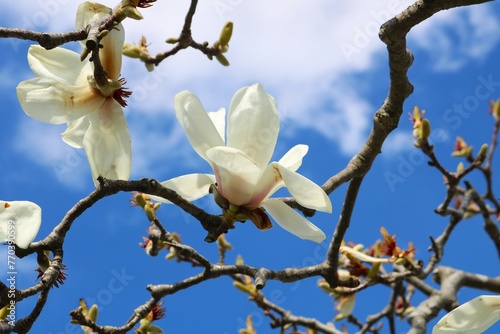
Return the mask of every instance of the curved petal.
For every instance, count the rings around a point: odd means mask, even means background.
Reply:
[[[290,170],[295,171],[301,166],[302,162],[302,158],[307,154],[308,150],[309,149],[307,145],[299,144],[290,149],[278,162],[281,165],[289,169]]]
[[[41,223],[41,209],[37,204],[27,201],[13,201],[9,202],[5,201],[0,201],[0,242],[11,241],[21,248],[26,249],[35,238],[39,230]],[[15,230],[11,229],[15,226]]]
[[[500,296],[488,295],[483,295],[472,299],[472,300],[461,305],[450,312],[438,321],[432,331],[433,334],[450,333],[458,333],[471,334],[482,333],[484,332],[495,323],[500,320]]]
[[[122,52],[124,41],[124,29],[121,23],[120,23],[105,36],[100,42],[103,46],[99,53],[101,63],[108,74],[108,78],[115,81],[119,79],[121,70]],[[77,10],[75,26],[77,30],[86,28],[88,24],[105,16],[111,13],[111,9],[101,4],[87,1],[81,4],[80,4]]]
[[[52,79],[37,77],[20,83],[16,88],[19,101],[25,113],[29,116],[35,119],[46,123],[55,124],[70,122],[96,110],[102,105],[105,99],[87,84],[79,86],[70,86]]]
[[[209,188],[211,184],[215,183],[215,179],[214,175],[208,174],[187,174],[160,183],[164,186],[177,192],[181,196],[185,199],[189,201],[193,201],[202,197],[209,193]],[[159,196],[148,195],[153,199],[159,202],[166,203],[170,204],[171,202]]]
[[[118,24],[115,28],[108,33],[101,41],[102,47],[99,52],[101,62],[104,69],[108,74],[108,78],[114,81],[118,80],[120,78],[122,62],[122,54],[125,36],[124,29],[122,24]]]
[[[208,115],[218,132],[224,143],[225,141],[225,137],[226,117],[226,112],[224,108],[220,108],[218,111],[214,112],[208,112]]]
[[[31,45],[28,51],[28,62],[30,67],[36,76],[50,78],[61,82],[71,86],[78,85],[87,84],[87,75],[92,73],[90,63],[80,61],[80,55],[73,51],[62,48],[56,48],[49,50],[37,45]]]
[[[131,145],[129,132],[125,117],[121,107],[115,100],[109,98],[99,111],[92,113],[87,116],[90,124],[84,136],[83,145],[87,155],[91,169],[94,182],[97,187],[98,183],[97,178],[100,175],[106,178],[115,179],[128,180],[130,176],[131,164]]]
[[[84,116],[74,121],[68,123],[68,127],[61,135],[63,141],[69,145],[76,148],[83,148],[83,142],[85,134],[90,124],[88,118]]]
[[[197,96],[192,93],[187,91],[184,91],[175,95],[174,104],[177,119],[183,128],[189,141],[195,150],[203,159],[207,160],[206,153],[210,148],[217,146],[224,146],[224,142],[216,127],[205,110]]]
[[[87,1],[80,4],[77,9],[75,25],[76,30],[85,29],[91,22],[111,13],[111,9],[104,5],[93,2]]]
[[[286,186],[290,193],[298,203],[305,207],[317,210],[328,212],[332,212],[332,205],[329,198],[322,188],[307,178],[277,163],[270,164],[277,167],[282,178]]]
[[[284,229],[302,239],[310,240],[319,243],[326,239],[326,235],[317,227],[294,210],[286,204],[280,200],[276,200],[270,199],[263,204],[263,206],[276,222]]]
[[[249,200],[253,197],[255,187],[259,179],[261,172],[253,160],[241,151],[230,147],[218,146],[207,151],[207,157],[213,168],[215,173],[219,193],[232,204],[240,206],[247,204]]]
[[[267,94],[261,84],[255,84],[249,87],[244,87],[236,92],[231,101],[229,111],[227,129],[227,146],[236,148],[244,152],[256,162],[258,167],[262,170],[267,166],[273,154],[277,139],[279,130],[279,117],[277,107],[273,97]]]
[[[259,207],[261,203],[266,200],[279,189],[285,186],[278,168],[275,164],[269,164],[264,170],[261,175],[257,184],[256,184],[254,193],[252,197],[246,205],[249,208]]]

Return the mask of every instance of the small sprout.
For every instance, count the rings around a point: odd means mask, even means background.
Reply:
[[[228,49],[228,45],[232,35],[233,29],[233,23],[229,21],[224,26],[220,34],[219,42],[221,50],[221,52],[226,52]]]
[[[490,103],[490,112],[493,116],[494,117],[496,122],[498,122],[500,119],[500,99],[499,99],[495,101],[491,100]]]
[[[420,113],[420,109],[416,106],[414,108],[413,114],[410,114],[410,119],[413,124],[413,136],[418,140],[414,144],[417,148],[421,148],[422,144],[426,143],[429,136],[431,132],[430,123],[427,119],[424,119],[425,112],[423,109]]]
[[[479,166],[483,163],[487,156],[488,149],[488,145],[487,144],[483,144],[481,147],[479,152],[473,163],[475,164],[473,165]]]
[[[165,42],[169,44],[174,44],[178,43],[179,39],[178,38],[170,37],[172,38],[168,38]]]
[[[141,53],[141,48],[135,44],[125,43],[123,47],[123,55],[124,55],[131,58],[139,58]]]
[[[456,140],[454,146],[454,150],[452,154],[453,157],[464,157],[468,159],[471,158],[472,154],[473,148],[472,146],[468,146],[464,139],[462,137],[458,136],[457,135]]]
[[[230,65],[229,62],[226,57],[221,54],[222,53],[217,53],[215,56],[216,58],[219,62],[221,64],[224,66],[228,66]]]

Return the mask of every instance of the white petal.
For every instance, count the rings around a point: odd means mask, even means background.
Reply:
[[[289,169],[290,170],[295,171],[301,166],[303,157],[307,154],[308,150],[308,146],[306,145],[301,144],[295,146],[288,151],[278,162],[281,165]]]
[[[90,123],[89,127],[85,134],[83,143],[91,169],[94,182],[96,186],[98,185],[97,178],[100,175],[106,178],[115,179],[128,180],[130,176],[131,164],[131,147],[129,131],[121,106],[113,99],[109,98],[100,110],[87,116]]]
[[[51,50],[47,50],[40,46],[36,45],[32,45],[29,49],[28,54],[28,62],[32,70],[36,76],[41,77],[51,78],[71,86],[86,84],[87,82],[87,75],[92,73],[91,67],[89,62],[80,62],[80,55],[73,51],[62,48],[56,48]]]
[[[105,99],[87,84],[80,86],[70,86],[52,79],[37,77],[20,83],[17,87],[17,93],[19,101],[25,113],[29,116],[35,119],[46,123],[55,124],[70,122],[98,109],[103,103]]]
[[[307,178],[277,163],[270,164],[277,167],[282,178],[286,186],[290,193],[298,203],[307,208],[328,212],[332,212],[332,205],[329,198],[322,188]]]
[[[258,84],[240,89],[233,97],[230,105],[228,118],[227,131],[227,146],[234,147],[244,152],[256,162],[258,167],[262,170],[268,165],[274,151],[279,130],[279,117],[277,107],[273,98],[264,91],[262,85]]]
[[[461,305],[440,319],[433,329],[432,333],[435,334],[449,333],[472,334],[479,334],[484,332],[495,323],[500,320],[500,296],[492,296],[484,295],[475,298],[468,302]]]
[[[302,239],[310,240],[319,243],[326,239],[326,235],[317,227],[286,204],[279,200],[270,199],[263,204],[263,206],[266,210],[279,225],[286,230]]]
[[[105,36],[100,42],[103,46],[99,53],[101,62],[104,68],[108,74],[108,78],[112,80],[117,80],[120,76],[122,57],[122,52],[124,41],[124,29],[121,23],[120,23]],[[81,29],[85,29],[88,24],[105,16],[111,12],[111,9],[101,4],[87,1],[79,5],[77,10],[75,26],[77,30]]]
[[[111,12],[111,9],[101,4],[87,1],[80,4],[77,10],[75,26],[76,30],[84,29],[93,21],[103,17]]]
[[[84,116],[74,121],[68,123],[68,128],[61,135],[63,141],[69,145],[76,148],[83,148],[83,140],[86,132],[90,124],[88,117]]]
[[[161,183],[162,185],[177,192],[181,196],[185,199],[189,201],[193,201],[202,197],[208,194],[210,185],[215,183],[215,179],[214,175],[208,174],[189,174],[181,176],[162,182]],[[171,203],[171,202],[161,197],[150,195],[151,198],[159,202],[167,203]]]
[[[212,122],[216,128],[221,138],[222,138],[223,142],[225,142],[225,136],[226,116],[226,112],[224,108],[220,108],[218,111],[214,112],[208,112],[208,114]]]
[[[273,194],[279,189],[285,186],[278,167],[274,164],[269,164],[264,170],[261,174],[258,182],[255,187],[254,193],[252,197],[249,201],[246,206],[250,208],[259,207],[261,203],[265,201]]]
[[[0,242],[11,241],[21,248],[26,249],[35,238],[39,230],[41,223],[41,209],[37,204],[26,201],[0,201]]]
[[[255,162],[242,151],[230,147],[218,146],[207,151],[207,156],[216,176],[217,186],[219,193],[231,203],[237,205],[243,205],[247,204],[254,194],[255,188],[261,173],[260,169],[256,166]]]
[[[203,159],[207,160],[206,153],[210,148],[217,146],[224,146],[224,142],[216,127],[205,110],[197,96],[192,93],[187,91],[183,91],[175,96],[174,103],[177,118],[184,130],[189,141],[195,150]]]
[[[108,33],[101,41],[102,47],[99,52],[101,62],[104,69],[108,74],[108,78],[115,81],[120,78],[122,62],[122,55],[124,40],[125,36],[124,31],[122,24],[118,24],[115,28]]]

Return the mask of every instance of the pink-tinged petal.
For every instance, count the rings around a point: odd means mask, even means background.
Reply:
[[[208,115],[218,132],[223,142],[225,142],[226,112],[224,108],[220,108],[218,111],[214,112],[208,112]]]
[[[11,241],[21,248],[26,249],[35,238],[39,230],[41,223],[41,209],[37,204],[27,201],[0,201],[0,242],[7,242]]]
[[[121,106],[110,97],[99,111],[92,113],[87,116],[90,123],[89,127],[84,136],[83,145],[87,155],[91,169],[94,182],[97,187],[98,184],[97,177],[100,175],[109,179],[115,179],[128,180],[130,176],[131,164],[131,145],[128,127]]]
[[[262,170],[267,166],[273,154],[277,139],[279,130],[279,117],[277,107],[273,97],[267,94],[261,84],[255,84],[249,87],[245,87],[237,91],[232,99],[229,110],[227,129],[227,146],[239,149],[244,152],[255,161],[258,167]]]
[[[83,142],[85,134],[90,124],[88,118],[84,116],[74,121],[68,123],[68,128],[61,135],[63,141],[69,145],[76,148],[83,148]]]
[[[214,175],[208,174],[186,174],[160,183],[165,187],[171,189],[177,192],[180,196],[189,201],[193,201],[198,199],[208,194],[210,185],[215,183],[215,179]],[[166,203],[171,203],[171,202],[161,197],[150,195],[151,198],[159,202]]]
[[[20,83],[16,88],[19,101],[25,113],[29,116],[39,121],[52,124],[58,124],[70,122],[84,116],[89,113],[98,110],[105,100],[98,92],[94,90],[87,84],[79,86],[70,86],[52,79],[48,78],[37,77]]]
[[[312,209],[328,212],[332,212],[332,205],[329,198],[322,188],[307,178],[277,163],[270,164],[276,166],[284,182],[286,187],[290,193],[298,203],[305,207]]]
[[[62,48],[57,48],[49,50],[37,45],[31,45],[28,51],[28,62],[30,67],[36,76],[41,77],[50,78],[70,86],[87,84],[87,75],[92,73],[90,62],[80,62],[80,55],[73,51]]]
[[[197,96],[192,93],[187,91],[184,91],[175,95],[174,104],[177,119],[183,128],[190,143],[195,150],[203,159],[207,160],[206,153],[210,148],[217,146],[224,146],[224,142],[213,122],[211,120]]]
[[[241,151],[230,147],[218,146],[207,151],[207,157],[212,166],[216,177],[217,185],[220,194],[232,204],[240,206],[247,204],[249,200],[253,197],[255,187],[259,179],[261,172],[253,160]]]
[[[288,151],[278,162],[281,165],[289,169],[290,170],[295,171],[301,166],[303,157],[307,154],[308,150],[308,146],[306,145],[301,144],[295,146]]]
[[[260,177],[255,189],[254,193],[252,197],[246,205],[249,208],[259,207],[261,203],[268,199],[273,194],[279,189],[285,186],[278,168],[275,164],[270,164],[265,168]]]
[[[284,229],[302,239],[310,240],[319,243],[326,239],[326,235],[316,226],[302,216],[286,204],[280,200],[270,199],[263,204],[263,206],[272,218]]]

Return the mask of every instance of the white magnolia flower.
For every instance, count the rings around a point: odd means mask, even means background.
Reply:
[[[289,150],[278,162],[269,162],[274,151],[279,129],[279,114],[274,99],[266,93],[260,83],[240,89],[233,97],[227,117],[227,129],[225,110],[221,108],[218,112],[207,113],[196,95],[187,91],[175,95],[175,108],[177,118],[184,129],[189,141],[198,154],[212,166],[215,175],[205,174],[195,174],[185,175],[162,183],[163,185],[176,191],[187,200],[194,200],[207,194],[210,187],[214,193],[216,202],[222,207],[225,218],[231,222],[251,219],[259,229],[266,229],[272,226],[263,208],[269,213],[280,226],[301,238],[321,242],[327,237],[322,231],[282,201],[269,197],[280,188],[286,187],[298,203],[305,207],[322,211],[331,212],[332,208],[330,200],[322,188],[296,172],[309,148],[305,145],[298,145]]]
[[[28,62],[36,77],[20,83],[17,88],[18,98],[25,113],[35,119],[46,123],[55,124],[68,123],[68,128],[62,135],[62,139],[68,144],[77,148],[84,148],[90,165],[94,182],[97,186],[96,178],[100,175],[112,179],[129,179],[131,166],[131,148],[129,132],[122,108],[127,103],[123,100],[131,94],[122,87],[124,80],[120,78],[124,32],[123,26],[120,24],[101,40],[103,47],[99,53],[102,66],[107,73],[108,83],[98,86],[93,75],[93,63],[89,61],[82,62],[78,53],[62,48],[47,50],[39,46],[31,46],[28,52]],[[86,2],[77,7],[76,29],[83,29],[91,22],[109,13],[109,8],[98,3]]]
[[[39,230],[41,223],[41,209],[37,204],[27,201],[0,201],[0,242],[4,242],[15,243],[18,247],[26,249],[35,238]]]
[[[459,334],[479,334],[484,332],[495,323],[500,320],[500,296],[496,296],[482,295],[471,300],[456,308],[440,319],[433,329],[432,334],[450,334],[454,333]]]

